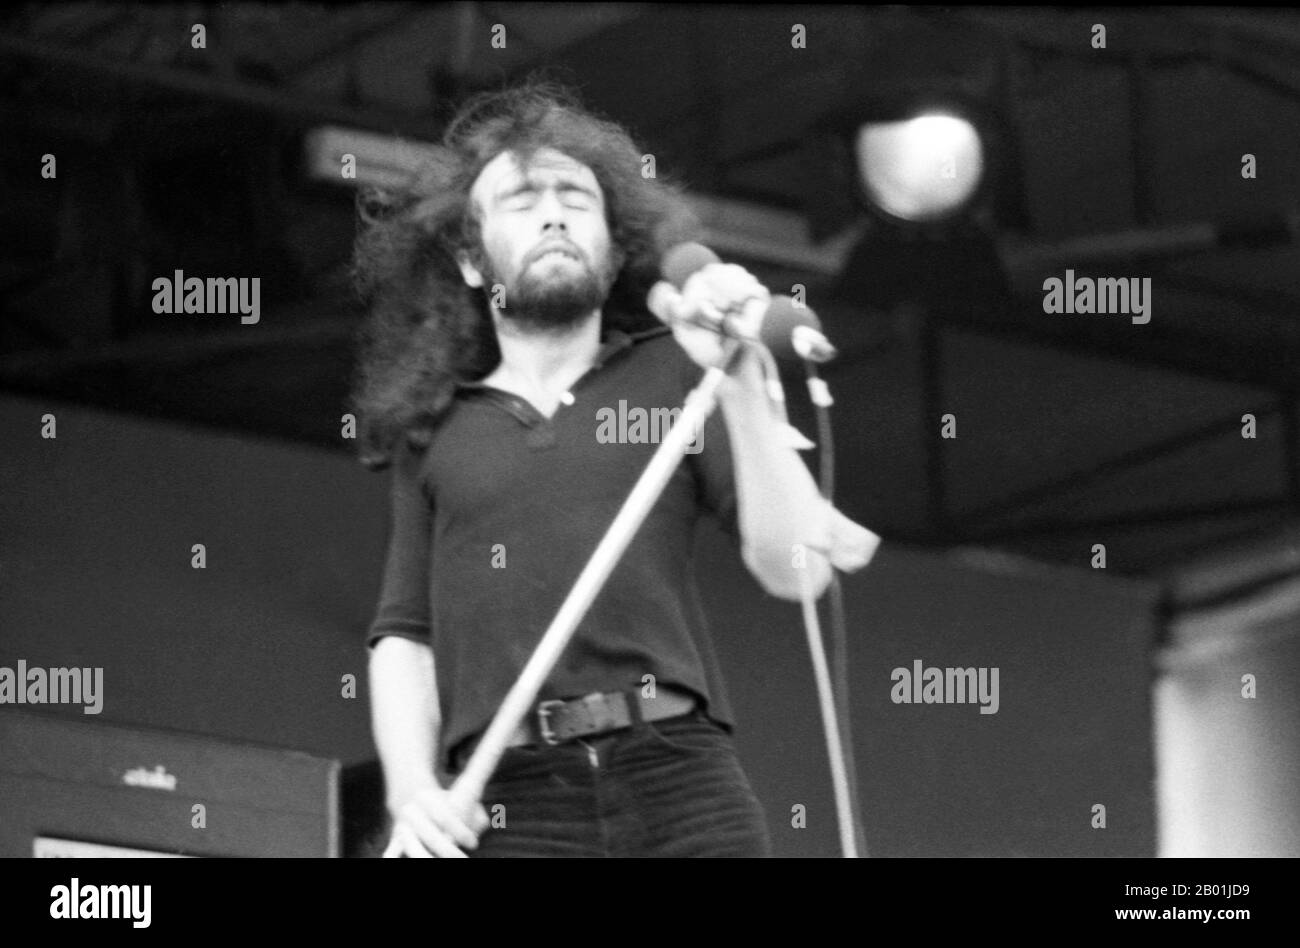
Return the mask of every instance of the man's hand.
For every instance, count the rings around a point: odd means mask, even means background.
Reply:
[[[748,337],[757,338],[771,294],[755,277],[742,267],[733,264],[713,263],[700,268],[687,279],[681,291],[681,306],[684,311],[702,313],[707,317],[712,314],[725,314],[730,316],[737,330]],[[693,361],[705,368],[717,365],[722,359],[724,337],[718,332],[676,320],[672,325],[674,336]]]
[[[836,569],[846,572],[854,572],[863,568],[870,562],[881,542],[881,538],[873,532],[851,520],[827,502],[824,507],[822,528],[819,534],[819,542],[809,545],[826,556]]]
[[[489,817],[480,803],[474,803],[470,813],[462,814],[450,792],[431,780],[428,784],[413,792],[401,800],[390,803],[393,827],[388,845],[383,853],[383,857],[446,858],[467,858],[464,849],[476,849],[479,837],[489,824]]]

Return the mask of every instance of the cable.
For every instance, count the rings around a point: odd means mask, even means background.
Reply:
[[[861,857],[865,858],[869,855],[862,821],[851,725],[851,704],[846,622],[842,586],[838,572],[832,566],[829,593],[833,681],[836,707],[848,776],[857,848]],[[805,360],[808,388],[815,413],[819,448],[819,484],[822,495],[829,504],[833,502],[835,487],[835,457],[833,433],[829,410],[833,402],[826,384],[820,377],[815,363]]]
[[[846,858],[858,858],[858,825],[854,818],[853,790],[848,773],[849,766],[837,722],[837,710],[821,636],[815,600],[812,595],[808,569],[796,570],[800,577],[802,609],[827,744],[842,852]]]
[[[853,754],[850,715],[847,635],[842,588],[837,571],[828,560],[833,659],[828,666],[822,639],[816,601],[812,595],[807,570],[799,570],[801,586],[801,605],[826,738],[843,853],[848,858],[865,858],[868,854],[858,795],[856,762]],[[819,445],[819,492],[828,505],[832,502],[834,491],[834,442],[828,409],[833,401],[813,362],[804,359],[811,399],[815,407]],[[807,446],[812,447],[788,422],[787,408],[776,361],[768,348],[755,340],[744,340],[760,358],[765,386],[772,407],[784,425]]]

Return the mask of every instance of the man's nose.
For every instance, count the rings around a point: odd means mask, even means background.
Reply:
[[[556,192],[548,190],[544,192],[540,198],[538,207],[544,231],[549,233],[556,231],[563,232],[567,231],[566,214],[565,209]]]

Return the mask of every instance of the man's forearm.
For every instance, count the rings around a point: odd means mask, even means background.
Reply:
[[[788,442],[785,431],[768,404],[759,362],[747,352],[717,393],[731,441],[738,495],[738,517],[745,563],[768,592],[787,600],[800,597],[801,569],[806,571],[814,596],[822,593],[830,578],[828,561],[810,551],[825,547],[829,504],[822,498],[808,468]],[[798,555],[799,546],[808,551],[803,557]]]
[[[390,807],[436,779],[434,775],[440,719],[433,655],[430,647],[404,638],[389,636],[378,641],[372,649],[369,662],[373,735],[385,777],[386,797]]]

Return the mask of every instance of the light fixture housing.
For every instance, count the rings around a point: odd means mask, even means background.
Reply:
[[[967,219],[984,218],[989,224],[1019,230],[1026,225],[1017,135],[1001,110],[989,102],[951,87],[883,85],[819,119],[809,137],[807,157],[809,171],[804,210],[816,237],[839,231],[864,212],[869,223],[902,232],[935,232]]]
[[[892,219],[925,224],[945,220],[961,213],[977,197],[985,178],[985,149],[977,125],[953,108],[930,108],[900,120],[865,122],[858,127],[854,137],[854,154],[859,183],[868,201],[876,210]]]

